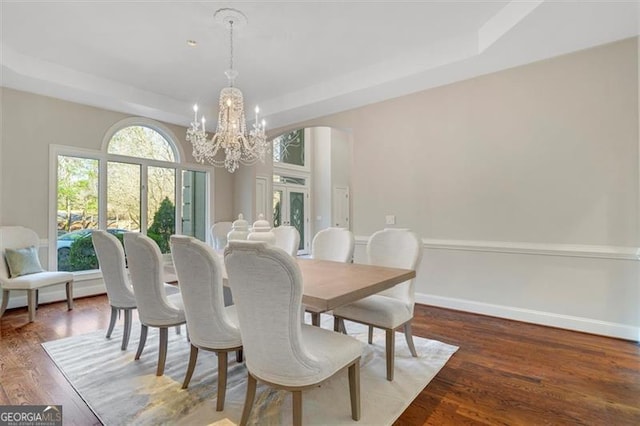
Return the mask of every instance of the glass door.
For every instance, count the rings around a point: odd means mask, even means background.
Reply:
[[[284,226],[294,226],[298,231],[300,235],[300,242],[298,254],[309,254],[310,246],[308,239],[309,233],[309,193],[307,188],[296,187],[295,185],[279,185],[273,184],[273,227]]]

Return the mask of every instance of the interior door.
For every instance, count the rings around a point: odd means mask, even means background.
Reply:
[[[308,188],[291,185],[277,185],[273,184],[273,227],[285,225],[294,226],[298,231],[300,235],[300,242],[298,254],[308,254],[310,249],[310,242],[308,241],[310,232],[309,227],[310,222],[309,217],[309,193]]]
[[[349,187],[339,187],[337,186],[333,188],[333,204],[332,221],[333,225],[331,226],[342,227],[348,229],[350,228],[349,217],[350,217],[349,210]]]

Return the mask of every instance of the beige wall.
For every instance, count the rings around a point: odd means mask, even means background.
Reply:
[[[416,286],[422,302],[636,339],[640,322],[640,285],[635,249],[639,246],[638,59],[637,39],[630,39],[479,77],[295,125],[290,127],[321,125],[350,129],[353,136],[352,205],[352,228],[360,238],[358,250],[361,254],[367,236],[384,226],[384,215],[396,215],[398,227],[410,227],[425,239],[425,255]]]
[[[305,123],[351,129],[355,139],[353,181],[354,225],[356,233],[369,234],[383,226],[385,214],[396,213],[399,225],[412,227],[424,237],[475,240],[547,242],[586,244],[638,245],[637,183],[638,108],[637,47],[632,39],[425,91]]]

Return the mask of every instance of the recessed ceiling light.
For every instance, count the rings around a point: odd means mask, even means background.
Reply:
[[[189,39],[188,41],[187,39],[187,45],[191,47],[193,47],[197,46],[197,42],[194,40]]]

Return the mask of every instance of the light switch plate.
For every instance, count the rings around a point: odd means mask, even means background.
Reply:
[[[385,223],[388,225],[395,225],[396,221],[396,219],[395,215],[386,215],[385,219]]]

